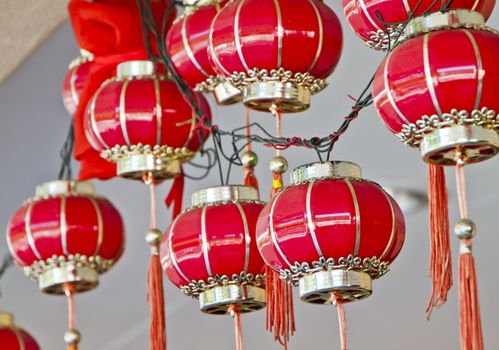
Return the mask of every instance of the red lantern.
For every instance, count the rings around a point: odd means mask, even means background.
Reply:
[[[183,15],[176,19],[169,31],[166,40],[167,48],[177,72],[189,85],[197,91],[208,92],[213,92],[216,99],[219,104],[224,105],[232,104],[240,101],[242,97],[240,90],[234,87],[224,79],[218,77],[210,62],[208,54],[208,44],[209,32],[213,19],[216,15],[227,2],[225,1],[212,0],[207,3],[198,4],[187,7]]]
[[[202,312],[213,314],[226,314],[232,305],[236,305],[242,313],[258,310],[265,306],[265,298],[263,270],[264,264],[258,252],[255,236],[256,221],[264,205],[258,198],[258,190],[248,186],[221,186],[202,190],[192,195],[192,206],[176,218],[163,237],[160,254],[163,267],[170,280],[187,296],[199,298]]]
[[[97,287],[99,274],[106,272],[120,259],[124,248],[124,230],[121,216],[114,206],[105,198],[97,196],[92,185],[84,182],[58,180],[45,183],[37,187],[35,196],[27,201],[12,217],[8,226],[7,241],[11,255],[19,266],[23,267],[26,274],[39,283],[39,287],[43,292],[51,294],[64,294],[68,297],[69,309],[69,330],[63,335],[69,349],[76,349],[81,337],[75,326],[74,294],[87,291]]]
[[[39,350],[40,348],[34,338],[28,333],[24,329],[20,328],[14,324],[14,319],[12,315],[4,312],[0,312],[0,344],[3,350]]]
[[[414,12],[414,17],[422,15],[424,13],[430,13],[440,11],[442,7],[442,3],[431,0],[399,0],[395,1],[391,0],[343,0],[343,7],[346,18],[351,27],[360,38],[365,41],[367,45],[378,50],[385,51],[388,47],[390,38],[392,41],[400,35],[401,23],[407,21],[411,13]],[[455,9],[467,9],[477,11],[483,14],[486,19],[490,16],[495,5],[495,0],[456,0],[451,3],[450,8]],[[390,35],[388,38],[385,29],[385,25]],[[380,14],[384,23],[379,19]]]
[[[124,248],[124,229],[120,214],[108,200],[95,194],[93,186],[89,183],[59,180],[45,183],[37,187],[35,196],[27,201],[12,217],[7,230],[7,242],[11,253],[16,263],[24,269],[27,275],[39,282],[40,289],[47,293],[62,294],[64,285],[69,283],[75,287],[75,291],[80,292],[95,288],[98,283],[98,275],[106,271],[114,265],[121,256]]]
[[[399,46],[386,58],[377,71],[373,87],[373,94],[378,112],[386,126],[404,142],[410,146],[418,148],[427,162],[445,165],[456,164],[456,152],[464,153],[468,163],[480,161],[494,156],[499,150],[499,119],[496,111],[499,111],[499,67],[495,59],[499,54],[499,34],[486,28],[481,30],[463,28],[429,32],[408,40]],[[430,16],[417,19],[408,26],[408,36],[417,36],[421,27],[425,31],[431,30],[431,23],[447,23],[449,27],[458,26],[483,26],[483,17],[476,12],[461,11],[457,10],[447,14],[436,13]]]
[[[93,56],[89,53],[83,50],[82,51],[82,55],[71,62],[63,81],[62,92],[63,102],[66,109],[71,116],[73,116],[78,106],[82,92],[84,88],[86,80],[91,71],[91,67],[93,63]]]
[[[379,185],[361,178],[361,168],[352,163],[342,162],[327,162],[307,165],[295,169],[292,175],[292,185],[278,192],[262,211],[257,224],[257,236],[258,248],[266,263],[275,270],[280,272],[282,278],[295,285],[299,285],[301,299],[307,302],[321,304],[329,304],[335,302],[334,296],[343,302],[359,300],[369,296],[372,292],[371,281],[382,276],[400,252],[405,238],[405,226],[403,214],[395,201]]]
[[[325,79],[332,73],[339,60],[342,48],[342,30],[338,19],[332,10],[320,0],[237,0],[229,3],[219,12],[213,21],[209,39],[210,55],[216,71],[231,82],[234,86],[243,88],[244,103],[253,109],[268,111],[273,104],[285,112],[297,112],[308,108],[311,95],[320,91],[326,86]]]
[[[120,64],[117,69],[117,77],[104,82],[94,95],[87,107],[84,125],[88,140],[92,145],[104,158],[117,163],[117,175],[142,180],[145,173],[153,172],[155,179],[171,178],[179,174],[182,163],[192,159],[204,140],[208,137],[207,129],[199,128],[195,113],[175,84],[163,75],[159,74],[155,64],[149,61],[131,61]],[[201,94],[193,94],[205,118],[211,118],[208,102]]]

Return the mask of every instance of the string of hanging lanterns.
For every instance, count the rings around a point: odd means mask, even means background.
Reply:
[[[99,275],[114,265],[124,251],[123,220],[109,201],[95,194],[92,186],[82,180],[121,177],[144,182],[150,189],[150,227],[145,236],[151,250],[147,289],[151,307],[150,350],[164,350],[167,346],[162,273],[188,297],[198,299],[202,313],[234,317],[236,349],[243,350],[242,314],[266,308],[266,327],[285,350],[295,329],[292,287],[298,287],[303,302],[336,305],[340,327],[341,349],[347,349],[345,304],[371,296],[373,281],[385,275],[403,247],[406,228],[403,213],[394,199],[377,184],[363,178],[358,164],[330,160],[334,145],[363,109],[373,103],[386,127],[406,144],[419,150],[429,166],[430,227],[432,292],[426,313],[444,304],[452,284],[451,248],[444,166],[455,166],[460,218],[454,230],[460,240],[459,283],[461,349],[480,350],[484,349],[472,241],[477,231],[467,209],[464,166],[493,158],[499,151],[498,83],[499,69],[494,60],[499,53],[499,33],[484,24],[495,6],[495,0],[405,1],[343,0],[344,16],[355,33],[371,48],[388,52],[375,74],[359,95],[338,130],[323,137],[282,137],[285,114],[308,110],[313,95],[323,91],[340,58],[343,47],[342,27],[334,11],[322,0],[185,0],[181,3],[158,0],[95,1],[71,0],[68,6],[75,35],[83,56],[71,64],[63,83],[63,102],[73,121],[62,153],[63,163],[58,180],[39,185],[35,194],[11,218],[6,239],[15,262],[47,293],[67,295],[69,307],[69,328],[64,337],[69,349],[77,349],[81,338],[75,323],[74,294],[96,288]],[[191,205],[182,211],[185,169],[198,154],[211,156],[206,146],[212,141],[214,157],[204,168],[218,167],[222,184],[208,187],[191,195]],[[220,106],[242,102],[246,108],[241,128],[230,131],[212,123],[210,107],[203,94],[212,95]],[[258,160],[252,142],[274,148],[275,156],[268,165],[272,174],[269,201],[263,202],[254,170]],[[163,234],[157,223],[156,186],[173,179],[166,204],[173,207],[173,220]],[[321,161],[294,168],[287,186],[288,161],[281,152],[296,145],[314,150]],[[250,120],[249,109],[267,112],[275,118],[275,135]],[[242,166],[243,184],[227,185],[232,165]],[[79,181],[72,179],[70,156],[74,147],[74,157],[81,162]],[[12,322],[0,317],[0,330],[9,329],[20,339]],[[231,152],[224,149],[223,138],[232,141]],[[224,177],[222,164],[224,158],[230,166]],[[177,5],[185,10],[175,20]]]

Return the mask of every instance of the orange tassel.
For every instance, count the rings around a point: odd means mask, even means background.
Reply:
[[[150,350],[166,350],[166,332],[165,309],[163,279],[163,274],[159,254],[159,245],[161,241],[161,231],[157,230],[156,207],[156,184],[152,173],[145,174],[144,182],[150,186],[150,197],[151,205],[150,220],[151,228],[146,236],[146,242],[150,244],[151,254],[147,274],[147,300],[150,305]],[[183,187],[183,175],[182,177],[182,189]],[[176,201],[175,205],[179,204]]]
[[[475,264],[474,258],[472,254],[472,244],[471,239],[476,235],[476,228],[473,222],[468,219],[468,212],[466,196],[466,184],[464,170],[466,162],[464,155],[458,153],[456,156],[456,180],[459,208],[461,219],[455,228],[455,233],[461,241],[459,260],[459,294],[461,350],[483,350],[484,347],[481,320]]]
[[[478,292],[474,258],[471,252],[471,243],[468,241],[463,241],[461,250],[462,252],[459,257],[459,291],[460,313],[460,326],[461,350],[484,350],[482,330]]]
[[[259,185],[258,180],[254,172],[254,168],[249,166],[245,166],[247,167],[244,167],[244,178],[243,183],[245,186],[249,186],[254,187],[258,192],[259,190]]]
[[[448,202],[444,168],[442,166],[430,164],[428,168],[428,188],[430,223],[430,243],[431,247],[430,266],[430,274],[432,281],[432,293],[426,309],[428,319],[430,319],[433,308],[442,306],[446,302],[448,293],[453,284],[452,273],[452,264],[449,229]]]
[[[147,275],[148,285],[148,294],[147,298],[150,305],[150,315],[151,319],[150,324],[150,350],[166,350],[166,328],[164,306],[164,295],[161,265],[159,255],[157,254],[151,254]]]
[[[274,334],[274,340],[277,341],[286,349],[290,336],[294,335],[295,330],[294,311],[292,287],[279,278],[279,274],[266,265],[265,273],[266,279],[266,298],[267,306],[266,329]]]

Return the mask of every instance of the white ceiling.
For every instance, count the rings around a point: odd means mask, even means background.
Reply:
[[[9,217],[25,199],[32,195],[36,184],[54,178],[58,170],[58,152],[66,133],[69,119],[61,103],[60,88],[67,64],[78,52],[73,41],[70,26],[65,23],[49,41],[29,58],[13,76],[0,87],[0,160],[2,167],[0,182],[0,223],[6,224]],[[447,305],[435,313],[431,322],[425,320],[425,308],[430,289],[427,273],[428,259],[427,217],[425,211],[407,216],[407,237],[404,249],[388,275],[374,283],[374,295],[367,300],[347,306],[349,349],[455,349],[459,348],[457,296],[454,289]],[[148,349],[148,308],[145,301],[145,274],[149,251],[142,238],[148,225],[147,190],[141,185],[123,180],[97,183],[99,192],[109,197],[122,212],[127,226],[127,250],[118,265],[101,279],[101,286],[94,291],[77,297],[77,324],[83,335],[82,350],[125,350]],[[474,246],[477,263],[486,349],[499,349],[499,300],[496,295],[499,285],[499,277],[495,268],[499,264],[496,214],[499,202],[498,159],[471,167],[468,171],[470,211],[480,230]],[[357,162],[362,165],[365,177],[384,184],[402,184],[425,190],[425,166],[416,152],[405,147],[382,126],[373,108],[366,109],[337,146],[333,157]],[[284,135],[323,136],[327,130],[335,130],[352,103],[346,95],[358,95],[382,58],[382,54],[369,50],[345,27],[344,54],[329,88],[314,98],[312,107],[308,112],[284,118]],[[1,281],[0,309],[14,312],[18,322],[37,338],[43,349],[63,349],[62,335],[66,328],[66,304],[64,298],[44,295],[16,268],[11,268]],[[234,349],[232,320],[228,317],[202,315],[198,310],[196,301],[186,299],[178,290],[168,283],[166,288],[169,349]],[[297,335],[292,340],[290,349],[335,349],[339,347],[337,320],[334,308],[309,305],[296,300]],[[264,311],[243,317],[245,349],[280,349],[264,330]],[[222,128],[229,129],[243,124],[243,112],[240,106],[217,109],[217,121]],[[268,193],[270,176],[266,165],[272,154],[269,149],[256,147],[261,159],[258,171],[263,193]],[[292,167],[315,160],[315,154],[309,151],[293,149],[284,152]],[[214,172],[202,182],[187,182],[185,198],[201,187],[217,184],[218,175]],[[457,207],[452,175],[449,170],[452,221],[457,219]],[[254,113],[254,119],[272,128],[272,119],[266,115]],[[161,223],[166,227],[170,214],[161,210]],[[499,16],[497,11],[489,23],[499,28]],[[235,168],[231,182],[240,182],[241,174]],[[163,198],[170,186],[166,183],[161,189]],[[3,243],[0,247],[1,256],[8,251]],[[340,14],[340,4],[335,2],[332,7]],[[453,239],[455,252],[458,247],[457,239]]]

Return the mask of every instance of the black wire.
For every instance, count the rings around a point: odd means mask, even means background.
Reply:
[[[58,176],[58,180],[70,180],[72,177],[72,155],[74,144],[74,129],[73,120],[71,120],[70,125],[66,139],[60,151],[60,156],[62,161]]]
[[[156,38],[159,58],[165,65],[173,80],[195,113],[198,123],[202,121],[205,128],[211,130],[212,135],[214,162],[209,161],[205,168],[208,172],[217,163],[221,183],[224,184],[224,179],[221,162],[222,158],[229,162],[227,173],[225,177],[225,182],[229,181],[232,165],[242,166],[239,155],[244,149],[246,144],[250,142],[258,143],[277,148],[284,148],[295,146],[313,149],[317,154],[320,160],[324,159],[321,154],[325,154],[325,159],[329,160],[335,145],[339,139],[348,129],[351,123],[358,118],[361,110],[373,104],[373,96],[369,92],[374,79],[373,75],[355,102],[351,111],[345,118],[337,130],[324,137],[315,137],[310,139],[295,137],[290,138],[282,137],[275,137],[259,124],[254,122],[247,126],[242,126],[229,131],[223,130],[212,124],[210,120],[204,118],[198,102],[187,84],[177,72],[166,47],[167,25],[171,14],[175,6],[184,6],[181,2],[177,1],[170,4],[164,14],[161,29],[157,29],[151,7],[150,0],[137,0],[143,14],[147,28],[152,34]],[[409,19],[403,22],[393,23],[387,23],[379,11],[375,13],[377,19],[383,24],[384,30],[388,34],[388,26],[400,24],[403,31],[423,1],[419,0],[415,7],[409,15]],[[222,137],[231,137],[232,154],[230,155],[225,152],[222,141]],[[397,37],[392,43],[390,39],[388,54],[397,44],[401,37]],[[438,0],[434,0],[431,5],[421,14],[426,14],[434,7]],[[204,135],[200,135],[203,143],[200,153],[205,153]],[[451,5],[453,0],[449,0],[442,8],[447,8]],[[250,136],[245,132],[246,128],[250,128]],[[241,142],[245,144],[241,147],[237,146]]]

